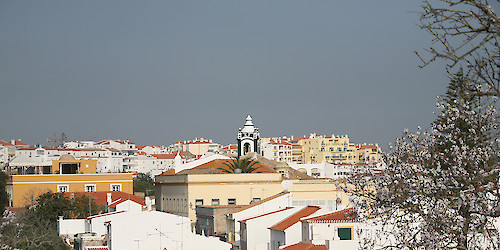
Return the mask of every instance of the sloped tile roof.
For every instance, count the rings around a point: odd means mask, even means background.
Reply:
[[[306,243],[301,242],[282,248],[284,250],[327,250],[329,249],[325,246],[327,245],[317,245]]]
[[[349,208],[327,214],[315,217],[304,219],[303,218],[304,221],[315,222],[331,223],[332,222],[352,222],[356,221],[356,216],[354,212],[353,208]]]
[[[158,159],[173,159],[177,156],[174,154],[152,154],[152,156]]]
[[[178,174],[211,174],[224,173],[224,171],[219,169],[219,168],[227,170],[230,168],[223,163],[226,163],[227,161],[228,165],[231,161],[232,160],[224,159],[215,159],[215,160],[202,164],[193,168],[184,170],[179,172]],[[253,166],[257,168],[253,173],[276,173],[274,170],[264,165],[259,162]]]
[[[10,147],[15,146],[7,142],[0,140],[0,144],[1,146]]]
[[[98,206],[102,206],[106,205],[107,197],[107,193],[111,193],[111,197],[112,203],[120,199],[123,200],[131,200],[142,205],[145,205],[144,198],[123,192],[119,191],[98,191],[96,192],[66,192],[63,194],[67,197],[71,197],[72,193],[75,197],[78,196],[85,196],[94,198],[95,201]]]
[[[296,223],[300,221],[300,219],[308,216],[319,210],[320,208],[316,206],[308,206],[294,214],[275,225],[269,228],[270,229],[281,231],[284,231]]]

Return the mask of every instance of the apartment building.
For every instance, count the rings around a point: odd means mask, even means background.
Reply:
[[[186,141],[180,142],[174,142],[169,148],[174,151],[188,151],[193,154],[196,155],[202,155],[208,152],[212,152],[213,153],[218,152],[221,146],[220,144],[216,143],[211,140],[203,138],[196,138],[193,140]]]
[[[301,151],[301,158],[299,163],[307,164],[311,164],[324,162],[329,163],[346,163],[350,164],[361,163],[373,163],[380,162],[381,158],[381,152],[380,148],[377,144],[361,145],[352,143],[347,135],[338,136],[334,135],[328,136],[312,134],[306,138],[302,138],[296,142],[296,145],[300,145]]]
[[[24,166],[20,167],[12,166],[10,170],[10,178],[7,183],[6,188],[10,198],[9,205],[16,207],[33,204],[36,199],[39,195],[48,191],[57,192],[84,192],[107,191],[120,191],[133,194],[133,183],[132,174],[128,173],[119,173],[97,174],[97,160],[77,160],[72,156],[68,154],[62,156],[57,160],[52,160],[50,167],[43,162],[37,166]]]
[[[293,153],[292,145],[287,138],[262,138],[260,147],[262,156],[268,159],[273,160],[279,162],[293,162],[293,156],[292,151]]]

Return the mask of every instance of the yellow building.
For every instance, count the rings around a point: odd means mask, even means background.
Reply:
[[[155,184],[156,190],[156,210],[167,212],[182,216],[189,217],[194,224],[196,219],[195,208],[202,205],[247,205],[251,203],[268,197],[274,195],[283,191],[281,184],[285,178],[279,173],[243,173],[239,174],[195,174],[165,175],[157,176]],[[309,204],[322,205],[334,205],[339,198],[345,206],[348,202],[348,196],[342,191],[338,189],[335,183],[325,179],[312,179],[310,180],[290,180],[293,184],[292,188],[288,191],[292,193],[294,205],[305,205]]]
[[[347,135],[341,136],[327,136],[312,134],[308,137],[303,137],[296,142],[296,144],[300,145],[302,155],[300,163],[309,164],[325,162],[330,163],[346,163],[350,164],[363,163],[370,163],[379,162],[381,157],[380,155],[381,151],[379,146],[377,144],[363,145],[357,145],[349,141],[349,137]],[[295,152],[299,152],[298,148]]]
[[[72,156],[66,155],[60,158],[62,159],[52,161],[51,169],[42,169],[42,171],[35,171],[28,174],[21,174],[11,175],[6,187],[10,198],[9,206],[17,207],[29,205],[34,203],[39,195],[48,191],[57,192],[84,192],[107,191],[120,191],[133,194],[133,177],[131,173],[118,173],[96,174],[96,166],[97,160],[75,160]],[[42,167],[47,168],[48,166]]]
[[[97,160],[77,160],[71,155],[67,154],[62,156],[59,160],[52,160],[52,167],[51,172],[54,174],[93,174],[97,172]]]

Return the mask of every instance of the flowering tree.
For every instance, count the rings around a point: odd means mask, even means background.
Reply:
[[[500,11],[500,0],[423,0],[420,27],[430,33],[434,37],[432,46],[427,49],[430,57],[416,52],[425,66],[436,60],[441,59],[447,63],[447,72],[452,68],[464,68],[467,80],[473,82],[470,94],[485,96],[500,96],[500,76],[498,68],[500,67],[500,47],[499,43],[500,29],[500,19],[494,10]]]
[[[377,232],[370,237],[364,237],[364,247],[373,248],[380,247],[398,249],[430,248],[475,249],[500,249],[499,233],[495,227],[496,219],[500,217],[499,170],[498,162],[500,157],[499,148],[497,112],[494,106],[485,105],[480,95],[471,95],[472,83],[460,72],[452,78],[446,95],[438,100],[438,108],[442,111],[428,131],[419,130],[415,133],[405,132],[403,137],[398,139],[385,159],[387,166],[380,175],[371,175],[367,172],[356,172],[344,187],[359,198],[352,200],[357,205],[359,217],[374,223]]]

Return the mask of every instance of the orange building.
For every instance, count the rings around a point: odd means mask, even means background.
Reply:
[[[6,187],[9,194],[10,200],[9,205],[15,207],[24,206],[34,204],[39,195],[48,191],[57,192],[85,192],[108,191],[121,191],[126,193],[133,194],[133,173],[116,173],[96,174],[96,166],[97,160],[75,160],[72,156],[66,155],[57,160],[53,160],[52,165],[51,174],[43,174],[43,172],[37,172],[33,174],[15,175],[11,175]]]

